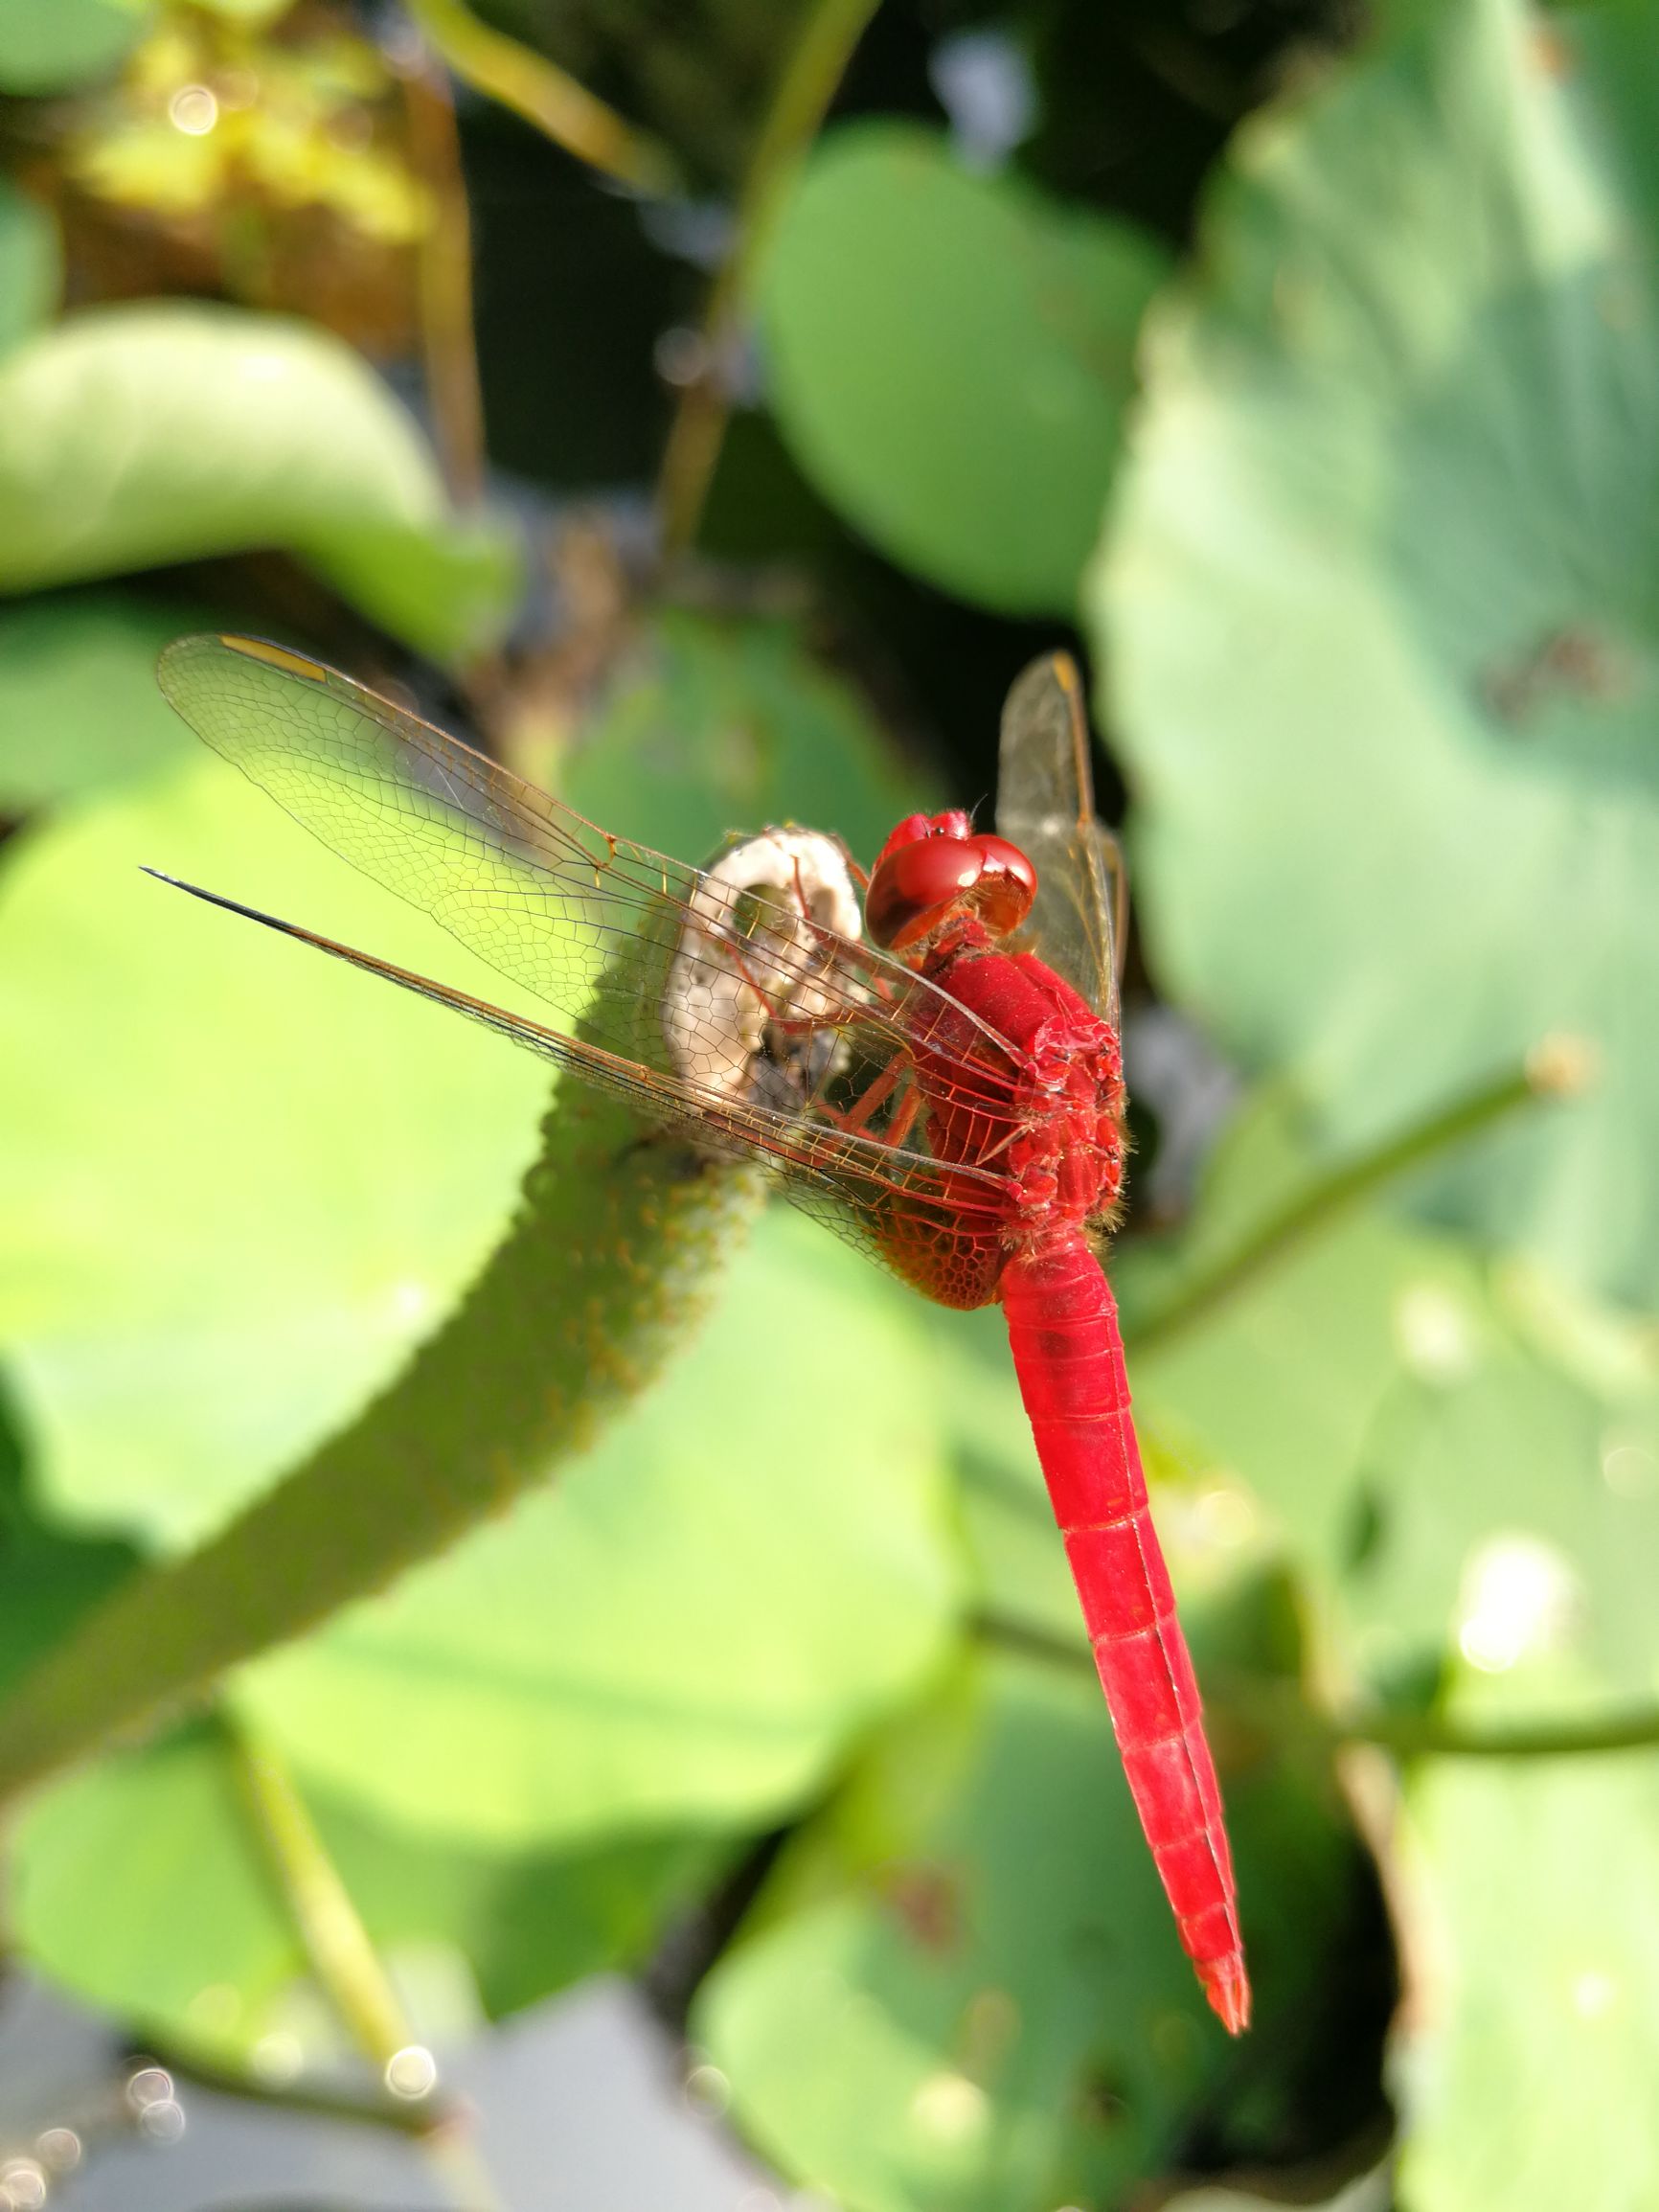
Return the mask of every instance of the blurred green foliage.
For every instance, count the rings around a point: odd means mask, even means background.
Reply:
[[[1132,344],[1142,310],[1167,268],[1163,253],[1127,224],[1049,207],[1016,180],[969,172],[940,136],[888,124],[836,130],[809,168],[770,241],[760,288],[761,322],[781,427],[811,480],[890,557],[947,589],[1009,612],[1069,613],[1100,522],[1132,376]]]
[[[1659,2187],[1659,1146],[1655,464],[1659,448],[1659,5],[1377,0],[1362,25],[1341,7],[885,6],[780,156],[774,88],[830,2],[659,11],[503,0],[477,12],[666,141],[686,176],[742,206],[740,349],[714,361],[684,308],[733,241],[723,204],[630,205],[336,0],[12,0],[0,23],[0,1778],[81,1760],[8,1813],[8,1942],[159,2045],[232,2069],[357,2067],[330,1966],[289,1909],[248,1762],[281,1763],[421,2039],[450,2040],[602,1969],[645,1970],[762,2156],[849,2212],[1239,2211],[1290,2198],[1404,2212],[1627,2212]],[[539,1061],[139,876],[149,862],[501,1001],[502,980],[311,841],[187,737],[151,687],[157,646],[191,627],[275,633],[456,722],[610,828],[697,859],[732,830],[790,818],[841,833],[860,858],[914,806],[982,803],[1001,687],[1078,623],[1137,879],[1126,1036],[1142,1157],[1115,1266],[1156,1507],[1206,1685],[1260,2001],[1251,2038],[1226,2044],[1181,1958],[1118,1770],[995,1315],[932,1313],[803,1220],[761,1218],[744,1180],[551,1085]],[[717,453],[705,551],[660,562],[632,480],[603,495],[568,422],[524,425],[545,389],[612,456],[707,408]],[[1591,1076],[1263,1241],[1286,1208],[1565,1032]],[[545,478],[474,491],[473,367],[494,441]],[[1243,1078],[1226,1117],[1206,1104],[1216,1052]],[[1554,1732],[1523,1758],[1491,1751],[1504,1728]]]

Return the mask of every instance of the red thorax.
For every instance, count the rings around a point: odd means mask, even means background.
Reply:
[[[935,1157],[955,1164],[989,1167],[1008,1177],[1009,1211],[997,1228],[986,1224],[943,1245],[935,1236],[898,1239],[891,1256],[903,1273],[943,1303],[971,1306],[991,1297],[1007,1258],[1105,1226],[1120,1200],[1124,1160],[1122,1064],[1115,1034],[1072,988],[1033,953],[1006,949],[1000,942],[1023,924],[1036,893],[1036,870],[1024,854],[1000,836],[975,833],[966,812],[953,810],[932,817],[914,815],[896,828],[876,859],[866,899],[866,928],[948,995],[918,1009],[912,1044]]]

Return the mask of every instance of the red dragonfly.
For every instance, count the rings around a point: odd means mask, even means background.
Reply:
[[[1186,1950],[1228,2031],[1246,2027],[1250,2005],[1227,1834],[1194,1676],[1148,1506],[1114,1302],[1096,1250],[1119,1212],[1125,1156],[1110,838],[1095,820],[1080,683],[1062,655],[1035,662],[1014,685],[1004,715],[997,834],[980,833],[960,810],[899,823],[865,879],[835,840],[790,829],[734,843],[702,872],[612,835],[446,735],[307,657],[248,638],[181,639],[161,655],[161,688],[197,733],[339,855],[419,907],[575,1025],[553,1029],[192,885],[178,886],[465,1014],[715,1149],[761,1160],[795,1197],[944,1306],[1003,1305],[1018,1379],[1134,1799]]]

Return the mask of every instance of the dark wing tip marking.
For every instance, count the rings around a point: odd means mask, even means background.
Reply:
[[[225,911],[258,923],[287,935],[308,939],[308,934],[300,930],[298,926],[260,910],[141,863],[141,872],[197,900]]]

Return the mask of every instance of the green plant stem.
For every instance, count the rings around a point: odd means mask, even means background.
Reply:
[[[660,467],[657,499],[660,535],[665,555],[672,556],[690,547],[697,533],[731,412],[731,358],[746,313],[756,265],[772,217],[804,160],[879,0],[814,0],[762,120],[738,199],[733,243],[710,289],[702,324],[700,367],[680,395]]]
[[[390,2086],[392,2061],[418,2040],[347,1887],[325,1846],[290,1771],[269,1749],[251,1741],[241,1724],[221,1712],[219,1716],[261,1846],[310,1970],[353,2041]],[[495,2212],[497,2195],[464,2116],[438,2106],[432,2091],[408,2100],[408,2109],[428,2114],[428,2124],[417,2131],[424,2156],[448,2188],[459,2212]]]
[[[430,195],[431,215],[418,249],[418,290],[425,383],[438,450],[450,498],[460,508],[475,508],[484,496],[485,424],[474,332],[470,219],[452,98],[447,80],[423,53],[403,78],[404,103],[412,159]]]
[[[60,1768],[148,1729],[201,1698],[227,1669],[300,1633],[459,1539],[590,1441],[601,1422],[642,1390],[707,1311],[720,1280],[719,1260],[758,1209],[763,1186],[750,1171],[714,1164],[674,1140],[643,1137],[638,1121],[622,1104],[575,1084],[556,1098],[514,1224],[456,1312],[380,1398],[193,1554],[134,1573],[71,1632],[0,1707],[0,1806]]]
[[[1333,1726],[1336,1741],[1372,1744],[1400,1758],[1557,1759],[1659,1747],[1659,1707],[1649,1706],[1584,1722],[1540,1722],[1486,1729],[1409,1716],[1379,1715],[1357,1719]]]
[[[144,2041],[144,2054],[182,2082],[298,2115],[336,2119],[388,2130],[422,2142],[438,2133],[454,2128],[459,2117],[455,2107],[438,2095],[416,2102],[377,2095],[360,2095],[314,2082],[301,2081],[279,2086],[237,2066],[215,2064],[193,2050],[181,2052],[147,2032]]]
[[[1549,1721],[1484,1728],[1414,1714],[1324,1715],[1310,1708],[1291,1685],[1232,1677],[1211,1688],[1206,1708],[1218,1718],[1236,1722],[1280,1739],[1307,1738],[1332,1749],[1352,1745],[1375,1745],[1402,1761],[1420,1758],[1552,1759],[1659,1748],[1659,1705],[1633,1707],[1622,1714],[1583,1722]],[[1096,1679],[1096,1669],[1087,1645],[1009,1616],[985,1611],[972,1622],[973,1633],[983,1641]]]
[[[392,2058],[416,2041],[415,2036],[342,1878],[326,1850],[291,1774],[269,1748],[253,1744],[240,1724],[225,1715],[222,1723],[256,1836],[313,1975],[359,2048],[382,2074]]]
[[[436,51],[462,80],[511,110],[580,160],[640,193],[661,196],[675,189],[676,170],[666,150],[646,134],[629,126],[616,113],[546,57],[478,19],[461,0],[407,0],[410,13]]]
[[[1388,1138],[1372,1151],[1311,1181],[1232,1252],[1195,1277],[1160,1311],[1125,1330],[1125,1341],[1138,1353],[1168,1344],[1359,1203],[1542,1096],[1561,1095],[1582,1085],[1587,1056],[1562,1040],[1530,1054],[1520,1066],[1471,1091]]]

